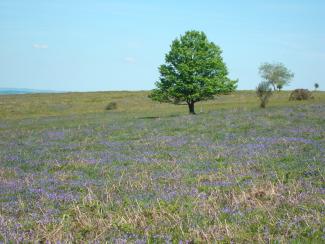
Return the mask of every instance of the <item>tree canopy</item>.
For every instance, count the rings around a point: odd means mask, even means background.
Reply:
[[[294,74],[281,63],[263,63],[259,68],[259,72],[264,81],[269,82],[272,86],[275,91],[277,87],[279,90],[283,88],[283,86],[288,85],[290,81],[294,76]]]
[[[173,41],[171,45],[171,50],[165,55],[165,63],[159,67],[160,77],[156,83],[156,87],[148,97],[156,101],[177,104],[187,104],[189,108],[189,112],[194,114],[194,103],[201,101],[211,99],[218,94],[226,94],[236,89],[237,81],[227,78],[228,73],[227,68],[221,56],[222,52],[219,46],[213,43],[208,41],[207,37],[203,32],[195,31],[189,31]]]
[[[319,87],[319,84],[317,83],[316,84],[315,82],[314,87],[316,91]]]

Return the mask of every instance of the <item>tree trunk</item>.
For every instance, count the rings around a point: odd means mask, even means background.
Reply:
[[[275,92],[277,89],[275,83],[271,82],[273,83],[271,83]]]
[[[188,102],[189,112],[191,114],[195,114],[194,106],[194,102]]]

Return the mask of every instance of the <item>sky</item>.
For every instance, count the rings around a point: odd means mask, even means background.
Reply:
[[[197,30],[205,32],[209,40],[219,45],[231,79],[238,79],[238,89],[254,89],[261,79],[258,73],[258,66],[264,62],[281,62],[296,75],[287,89],[303,88],[312,89],[315,82],[319,84],[321,89],[325,89],[325,0],[270,0],[266,1],[254,0],[177,0],[157,0],[153,1],[145,0],[0,0],[0,87],[17,88],[42,89],[60,91],[152,90],[159,77],[158,66],[164,63],[165,54],[169,51],[171,42],[189,30]]]

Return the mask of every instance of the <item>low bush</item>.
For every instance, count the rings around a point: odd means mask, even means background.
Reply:
[[[265,108],[267,103],[268,103],[269,99],[270,98],[272,94],[272,90],[269,82],[262,82],[257,86],[256,91],[256,93],[260,100],[261,101],[260,106],[261,108]]]
[[[315,98],[313,97],[311,92],[307,89],[296,89],[290,94],[289,101],[298,100],[307,100]]]
[[[117,103],[115,102],[111,102],[108,104],[107,105],[105,109],[108,110],[113,110],[117,109]]]

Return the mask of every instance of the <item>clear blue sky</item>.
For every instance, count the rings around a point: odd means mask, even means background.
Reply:
[[[222,48],[224,59],[228,67],[230,78],[239,79],[239,89],[254,89],[260,80],[257,67],[263,62],[282,62],[295,73],[295,77],[288,89],[301,87],[311,89],[316,81],[323,90],[325,85],[325,0],[278,0],[274,1],[246,0],[210,0],[200,1],[182,0],[178,1],[166,0],[147,1],[141,0],[0,0],[0,87],[9,87],[75,91],[118,90],[139,90],[152,89],[159,76],[157,67],[164,62],[164,54],[168,52],[171,41],[187,30],[202,30],[207,34],[208,38]]]

